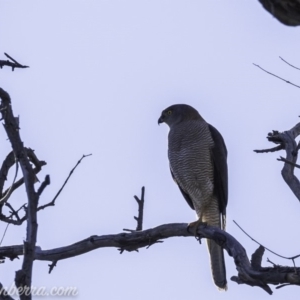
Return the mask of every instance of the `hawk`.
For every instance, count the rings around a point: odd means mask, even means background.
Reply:
[[[182,104],[177,104],[169,107],[162,111],[158,123],[166,123],[170,128],[168,139],[168,155],[172,177],[177,184],[183,196],[191,208],[195,210],[199,220],[192,225],[204,222],[208,225],[215,226],[225,230],[226,210],[228,198],[227,150],[223,138],[217,129],[206,122],[196,109],[188,105]],[[215,285],[221,290],[227,290],[226,272],[223,249],[212,240],[207,239],[207,242],[211,265],[212,275]]]

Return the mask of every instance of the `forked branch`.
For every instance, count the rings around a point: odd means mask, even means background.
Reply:
[[[34,185],[36,178],[35,174],[28,158],[28,151],[24,146],[19,133],[19,122],[18,118],[14,117],[11,105],[11,100],[9,94],[0,88],[0,95],[1,101],[0,112],[1,112],[5,130],[12,147],[15,156],[20,165],[24,180],[27,199],[27,224],[26,239],[23,245],[23,251],[24,255],[23,259],[22,268],[16,272],[15,283],[18,289],[22,291],[27,291],[26,294],[20,292],[19,295],[21,300],[31,300],[31,291],[30,293],[32,278],[32,271],[34,258],[34,254],[37,237],[37,208],[39,196],[35,191]]]
[[[13,72],[15,68],[29,68],[29,66],[23,65],[18,62],[6,53],[3,54],[10,60],[0,60],[0,68],[3,68],[3,66],[7,66],[12,68],[12,70]]]
[[[277,160],[285,162],[283,168],[281,172],[283,178],[292,191],[300,202],[300,183],[297,177],[295,176],[294,171],[295,167],[299,168],[300,166],[296,163],[297,161],[299,147],[299,143],[297,144],[295,140],[300,134],[300,123],[299,123],[289,130],[282,132],[274,131],[274,129],[272,133],[269,133],[267,137],[268,141],[272,142],[279,145],[274,148],[261,150],[253,150],[257,153],[262,153],[278,151],[282,149],[286,151],[286,158],[281,157]]]

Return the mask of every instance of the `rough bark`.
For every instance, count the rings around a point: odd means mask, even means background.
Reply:
[[[292,191],[300,202],[300,183],[297,177],[295,176],[294,171],[295,167],[300,168],[300,166],[296,164],[298,155],[298,151],[300,147],[300,141],[298,144],[295,140],[300,134],[300,123],[298,123],[288,131],[280,132],[273,130],[273,132],[268,134],[267,138],[269,141],[280,145],[274,148],[259,150],[253,150],[257,153],[262,153],[273,152],[281,150],[286,150],[286,158],[281,157],[277,160],[285,162],[283,168],[281,172],[283,178]]]
[[[32,279],[32,270],[35,251],[35,247],[37,236],[37,211],[38,199],[39,197],[35,190],[34,185],[36,177],[28,158],[28,153],[21,140],[19,132],[19,122],[18,118],[14,117],[12,110],[10,97],[7,92],[0,88],[1,108],[1,112],[5,130],[10,141],[13,150],[16,163],[19,163],[22,171],[24,180],[27,197],[27,226],[26,239],[23,246],[24,255],[22,269],[16,272],[15,282],[17,287],[21,290],[20,297],[21,300],[27,300],[31,299],[30,291]]]
[[[110,247],[118,248],[121,254],[124,251],[136,251],[141,248],[148,247],[157,243],[161,243],[165,239],[175,237],[194,237],[194,232],[187,231],[188,223],[175,223],[163,225],[150,229],[128,233],[124,233],[89,237],[76,243],[63,247],[47,250],[43,250],[39,247],[35,247],[34,260],[51,261],[56,265],[57,261],[70,258],[76,256],[101,248]],[[245,249],[235,238],[228,233],[216,227],[200,225],[197,231],[198,237],[212,239],[227,251],[230,257],[232,257],[238,272],[237,276],[233,276],[231,280],[240,284],[244,284],[260,287],[272,295],[272,291],[268,284],[278,285],[279,284],[289,284],[300,285],[300,268],[275,266],[271,267],[261,267],[261,262],[264,251],[264,248],[260,246],[259,250],[254,253],[250,262]],[[19,256],[23,255],[23,245],[15,245],[17,246],[0,247],[0,257],[3,259],[8,258],[13,259]],[[50,265],[50,272],[54,266]]]

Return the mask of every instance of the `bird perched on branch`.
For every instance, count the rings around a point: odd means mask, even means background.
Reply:
[[[158,123],[166,123],[170,128],[168,139],[168,154],[171,173],[181,192],[190,207],[195,210],[199,219],[198,221],[190,224],[189,227],[198,226],[203,222],[209,225],[218,227],[225,230],[226,210],[228,195],[227,150],[223,139],[218,130],[204,120],[197,110],[188,105],[182,104],[177,104],[169,107],[162,111]],[[227,290],[226,272],[223,249],[212,240],[207,240],[208,249],[209,251],[213,281],[220,290]]]

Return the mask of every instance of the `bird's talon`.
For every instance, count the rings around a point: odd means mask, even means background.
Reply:
[[[200,243],[198,244],[202,244],[201,239],[199,236],[195,236],[195,239]]]
[[[193,228],[194,236],[197,237],[198,237],[198,235],[197,230],[200,225],[208,226],[207,225],[207,223],[206,222],[202,222],[200,219],[196,221],[189,224],[188,223],[187,231],[190,232],[191,232],[190,229]]]
[[[189,224],[188,225],[186,229],[188,233],[191,233],[190,229],[191,225],[191,223]]]
[[[208,223],[207,225],[207,222],[202,222],[198,225],[200,226],[201,224],[203,227],[207,227]]]

